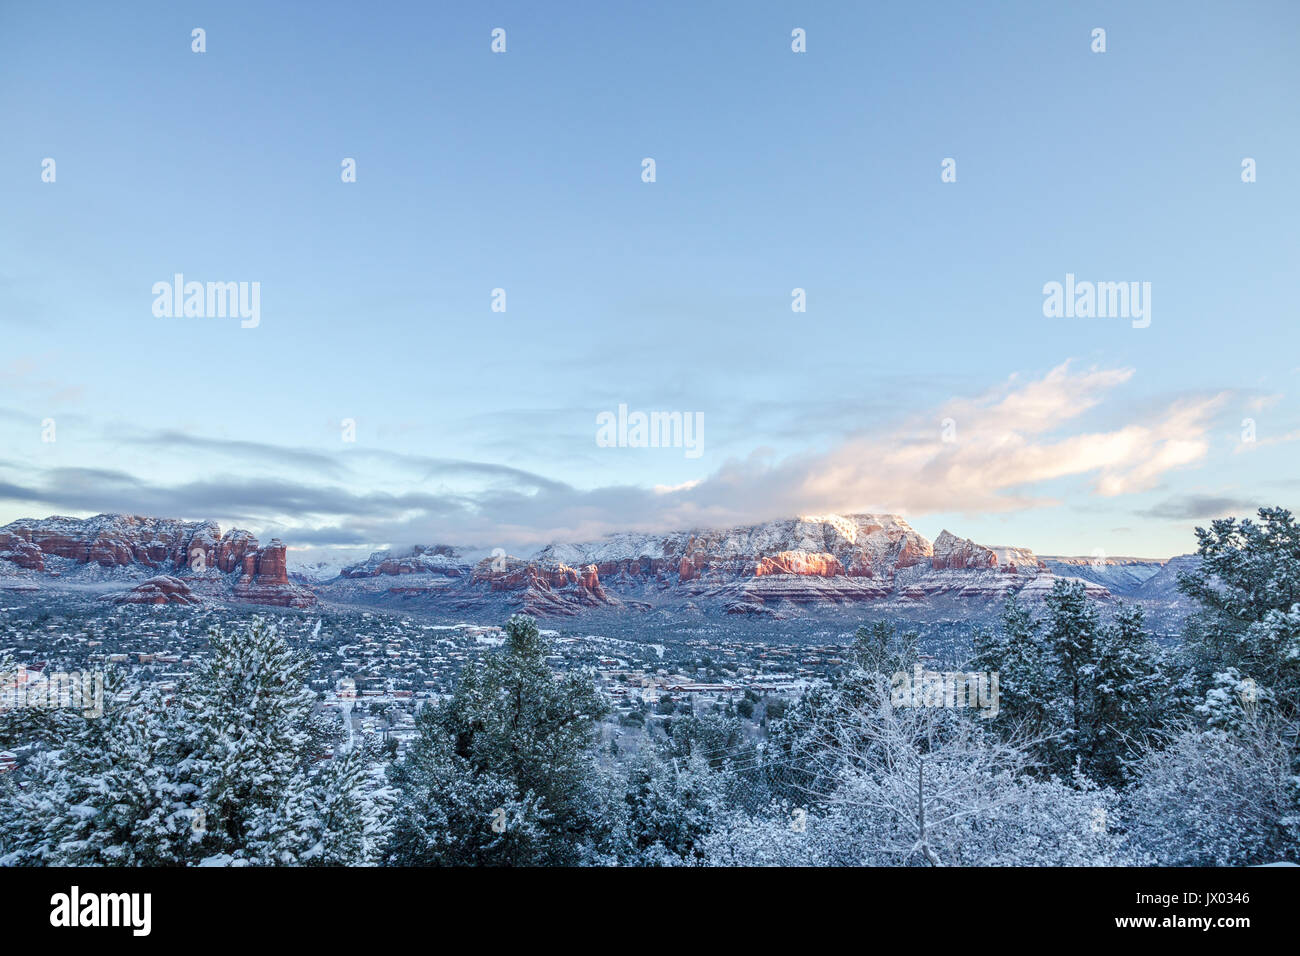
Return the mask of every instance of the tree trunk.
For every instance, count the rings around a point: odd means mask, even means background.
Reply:
[[[927,828],[925,817],[924,792],[924,763],[923,759],[918,762],[918,810],[919,844],[921,851],[929,863],[933,866],[941,866],[942,863],[933,849],[929,846]]]

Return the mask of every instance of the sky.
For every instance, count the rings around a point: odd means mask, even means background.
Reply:
[[[0,518],[124,512],[213,520],[284,539],[298,559],[434,542],[523,551],[623,530],[670,531],[831,512],[897,512],[931,539],[945,528],[984,544],[1028,546],[1041,554],[1168,556],[1195,550],[1195,526],[1295,500],[1300,461],[1298,313],[1300,182],[1300,5],[1293,3],[478,3],[169,3],[32,5],[0,0]],[[698,447],[604,447],[597,439],[597,417],[623,406],[702,421]],[[1045,285],[1077,281],[1136,283],[1149,290],[1147,318],[1045,315]],[[226,315],[158,315],[156,283],[257,282],[257,325]]]

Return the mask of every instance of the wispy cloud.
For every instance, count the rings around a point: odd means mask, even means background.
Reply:
[[[1196,494],[1191,494],[1170,498],[1150,508],[1138,511],[1141,516],[1162,519],[1183,521],[1219,518],[1230,515],[1251,514],[1261,506],[1262,502],[1227,496]]]
[[[1114,498],[1152,489],[1170,472],[1198,465],[1209,453],[1212,423],[1225,394],[1184,397],[1107,429],[1085,430],[1080,420],[1132,380],[1132,369],[1074,368],[1065,363],[1036,378],[1013,377],[980,395],[953,398],[881,432],[855,431],[826,450],[776,457],[764,448],[727,461],[710,474],[670,484],[608,485],[584,489],[535,472],[496,463],[432,457],[356,447],[338,453],[165,432],[134,436],[133,443],[165,451],[191,451],[275,468],[274,477],[256,478],[236,468],[204,470],[202,479],[161,484],[121,470],[82,467],[6,468],[0,498],[54,511],[125,511],[241,521],[257,529],[274,527],[290,544],[403,544],[442,541],[472,545],[522,545],[597,537],[614,530],[660,531],[755,521],[792,514],[831,511],[885,511],[916,515],[941,512],[994,513],[1056,504],[1061,480],[1078,480],[1095,497]],[[1152,518],[1218,510],[1209,498],[1187,499],[1150,508]]]

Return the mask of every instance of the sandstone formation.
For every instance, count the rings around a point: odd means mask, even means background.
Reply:
[[[504,598],[512,607],[542,615],[573,615],[595,607],[647,608],[670,600],[739,615],[772,614],[783,608],[817,608],[886,600],[914,603],[942,597],[993,602],[1037,582],[1026,596],[1045,594],[1055,579],[1045,564],[1026,548],[986,547],[946,531],[932,544],[896,515],[849,514],[802,517],[728,529],[713,529],[667,534],[617,534],[592,544],[550,544],[527,559],[507,556],[473,561],[463,552],[446,545],[376,553],[366,561],[343,570],[338,580],[321,588],[346,600],[349,581],[374,593],[383,578],[403,577],[383,592],[401,599],[423,599],[456,609],[481,608],[490,595]],[[1106,590],[1089,584],[1091,594],[1105,596]]]
[[[211,599],[292,608],[311,607],[320,593],[344,603],[411,602],[444,610],[490,612],[517,610],[544,616],[571,616],[595,609],[638,611],[668,608],[739,615],[773,615],[879,601],[905,606],[937,602],[999,602],[1012,593],[1035,599],[1046,594],[1060,574],[1072,578],[1071,565],[1047,564],[1025,548],[982,545],[944,530],[932,544],[897,515],[856,514],[808,516],[724,529],[699,529],[668,534],[620,533],[592,543],[552,544],[525,558],[506,555],[502,549],[467,551],[443,544],[377,552],[333,576],[290,580],[284,544],[276,538],[264,547],[246,530],[222,531],[215,523],[105,514],[86,519],[62,518],[16,521],[0,529],[0,574],[23,584],[58,579],[104,587],[119,581],[128,587],[114,594],[122,603],[189,604]],[[1106,598],[1110,593],[1094,567],[1078,568],[1092,595]],[[1123,579],[1155,572],[1140,566]]]
[[[312,592],[288,581],[284,546],[276,539],[263,549],[249,532],[236,529],[223,534],[215,522],[192,522],[131,515],[101,514],[85,520],[58,516],[45,519],[22,519],[0,528],[0,559],[28,570],[61,576],[98,569],[110,575],[165,577],[215,597],[271,606],[306,607],[316,603]],[[156,584],[130,600],[151,598],[144,603],[166,603],[152,600],[172,585]]]
[[[112,597],[113,603],[124,604],[131,603],[157,605],[169,604],[196,605],[203,603],[201,598],[197,597],[181,579],[167,575],[160,575],[148,579],[127,591]]]

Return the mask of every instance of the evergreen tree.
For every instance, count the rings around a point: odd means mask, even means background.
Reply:
[[[19,744],[21,739],[20,717],[17,706],[18,682],[18,667],[11,654],[6,650],[0,650],[0,750],[6,750]]]
[[[1094,678],[1095,684],[1094,737],[1088,772],[1097,780],[1119,783],[1125,754],[1133,748],[1142,734],[1158,726],[1167,701],[1166,686],[1157,668],[1157,654],[1144,629],[1144,614],[1140,606],[1121,604],[1108,625],[1101,630]]]
[[[1204,722],[1207,727],[1216,730],[1239,731],[1258,715],[1262,705],[1267,705],[1272,696],[1270,691],[1258,687],[1252,679],[1244,678],[1236,668],[1230,667],[1213,675],[1213,683],[1207,691],[1203,701],[1194,708],[1195,712]]]
[[[725,714],[706,714],[700,717],[692,713],[679,717],[671,717],[664,721],[664,729],[667,735],[667,758],[682,760],[693,757],[701,757],[714,769],[723,768],[727,763],[746,762],[754,749],[748,742],[738,717]]]
[[[416,735],[402,760],[392,766],[391,774],[398,796],[392,832],[384,859],[390,865],[442,866],[521,865],[539,862],[544,859],[547,815],[534,795],[517,797],[513,781],[484,767],[478,767],[456,751],[456,740],[448,731],[444,706],[428,705],[416,715]]]
[[[682,758],[670,763],[647,753],[634,761],[627,771],[624,793],[626,811],[623,817],[625,847],[619,855],[627,865],[676,865],[699,862],[702,858],[700,843],[726,805],[721,775],[711,770],[708,762],[701,756]]]
[[[1088,600],[1083,582],[1057,580],[1045,600],[1048,611],[1046,625],[1045,644],[1054,661],[1056,677],[1054,693],[1049,703],[1049,713],[1059,736],[1046,750],[1056,770],[1068,773],[1077,760],[1091,758],[1095,741],[1096,691],[1096,657],[1099,623],[1097,611]]]
[[[909,631],[899,635],[891,622],[879,621],[867,626],[861,626],[857,629],[850,651],[850,656],[858,667],[868,673],[882,674],[887,677],[899,671],[908,671],[917,660],[919,637],[915,632]]]
[[[609,840],[603,781],[595,767],[596,721],[606,713],[608,704],[587,675],[578,673],[554,674],[545,661],[550,649],[531,617],[514,614],[507,623],[505,646],[483,662],[465,667],[450,701],[424,709],[417,720],[417,740],[393,777],[402,794],[389,860],[399,864],[572,864],[591,860]]]
[[[308,662],[293,650],[270,623],[256,618],[249,627],[210,631],[211,655],[181,693],[183,734],[178,780],[192,800],[192,811],[201,822],[196,852],[223,862],[294,864],[312,845],[314,825],[309,790],[314,762],[324,755],[326,730],[313,716],[314,695],[304,684]]]
[[[1047,722],[1047,706],[1052,680],[1052,664],[1038,632],[1039,626],[1027,609],[1012,594],[1005,603],[999,630],[978,632],[974,639],[973,670],[999,674],[999,695],[1000,719],[997,725],[1008,733],[1038,734],[1042,732]]]
[[[1300,529],[1288,509],[1260,508],[1257,520],[1231,518],[1213,521],[1209,530],[1197,527],[1199,566],[1179,575],[1179,588],[1197,601],[1201,609],[1189,621],[1185,636],[1202,688],[1209,688],[1213,674],[1231,666],[1271,692],[1276,705],[1288,719],[1300,715]]]
[[[0,841],[10,855],[7,862],[23,865],[171,865],[181,861],[190,826],[170,773],[174,760],[158,693],[124,687],[120,676],[110,673],[106,682],[104,713],[95,717],[64,713],[66,736],[60,748],[40,750],[23,773],[23,785],[4,794],[0,817],[5,834]]]
[[[310,847],[303,854],[303,861],[314,865],[341,866],[370,865],[379,862],[392,826],[390,816],[394,793],[384,780],[382,768],[368,758],[372,745],[368,740],[341,753],[324,766],[308,791],[313,822],[310,828]]]

